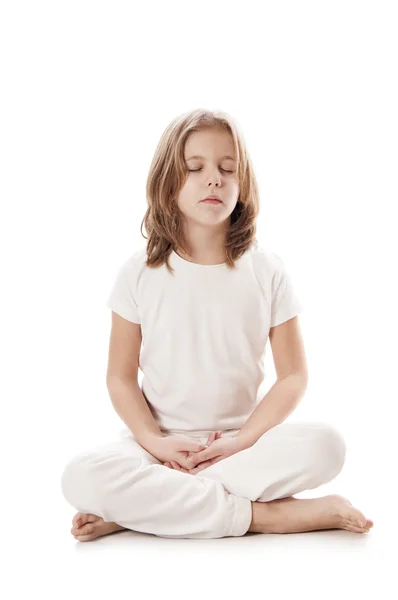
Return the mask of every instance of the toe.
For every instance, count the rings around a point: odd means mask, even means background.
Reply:
[[[363,520],[364,524],[363,526],[359,526],[356,522],[349,519],[347,519],[344,524],[343,527],[348,530],[351,531],[358,533],[366,533],[370,531],[371,526],[368,520]]]
[[[367,520],[363,513],[357,509],[354,509],[350,511],[348,518],[348,519],[351,523],[353,526],[363,528],[366,524]]]
[[[357,533],[361,534],[365,532],[365,528],[354,525],[351,521],[347,520],[343,526],[343,528],[351,532]]]
[[[362,529],[369,529],[374,526],[373,525],[373,521],[366,519],[367,518],[363,516],[356,519],[353,519],[352,522],[353,525]]]
[[[81,526],[82,524],[86,522],[86,517],[88,516],[84,513],[78,512],[74,517],[72,521],[72,526],[76,528],[77,527]]]
[[[83,513],[77,513],[74,518],[73,521],[73,527],[76,528],[80,528],[84,525],[88,523],[93,523],[98,520],[102,518],[98,516],[93,514]]]
[[[351,526],[347,526],[346,529],[347,530],[351,532],[362,534],[363,534],[367,531],[365,529],[356,527],[349,525]]]
[[[93,533],[94,529],[92,523],[86,523],[86,524],[82,526],[79,528],[74,528],[71,530],[74,535],[83,536],[88,535]]]

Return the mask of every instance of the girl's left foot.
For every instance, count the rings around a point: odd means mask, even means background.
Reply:
[[[105,522],[100,516],[78,512],[74,517],[72,521],[73,526],[71,532],[77,541],[90,541],[98,537],[126,529],[123,527],[113,522]]]

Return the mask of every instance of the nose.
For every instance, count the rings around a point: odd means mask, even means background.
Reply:
[[[220,186],[221,180],[220,182],[220,177],[217,171],[214,173],[216,174],[210,175],[207,177],[208,185],[213,186],[211,185],[215,185]]]

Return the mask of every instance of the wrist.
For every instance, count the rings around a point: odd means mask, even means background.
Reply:
[[[146,432],[141,435],[137,440],[139,444],[149,451],[148,448],[151,448],[158,440],[164,438],[163,434],[159,431],[160,432]]]
[[[239,450],[240,451],[244,450],[252,446],[254,442],[244,433],[240,433],[242,432],[240,431],[236,434],[235,438],[238,442]]]

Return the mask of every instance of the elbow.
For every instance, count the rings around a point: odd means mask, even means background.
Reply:
[[[294,382],[295,387],[296,386],[304,392],[306,389],[308,385],[308,372],[306,371],[296,371],[288,374],[281,378],[279,380],[283,380],[288,378],[288,380]]]
[[[306,372],[300,372],[294,374],[297,381],[297,384],[300,388],[303,393],[306,391],[308,384],[308,373]]]
[[[138,379],[137,377],[133,375],[129,375],[113,374],[108,373],[106,377],[106,384],[108,389],[116,385],[125,384],[138,384]]]

